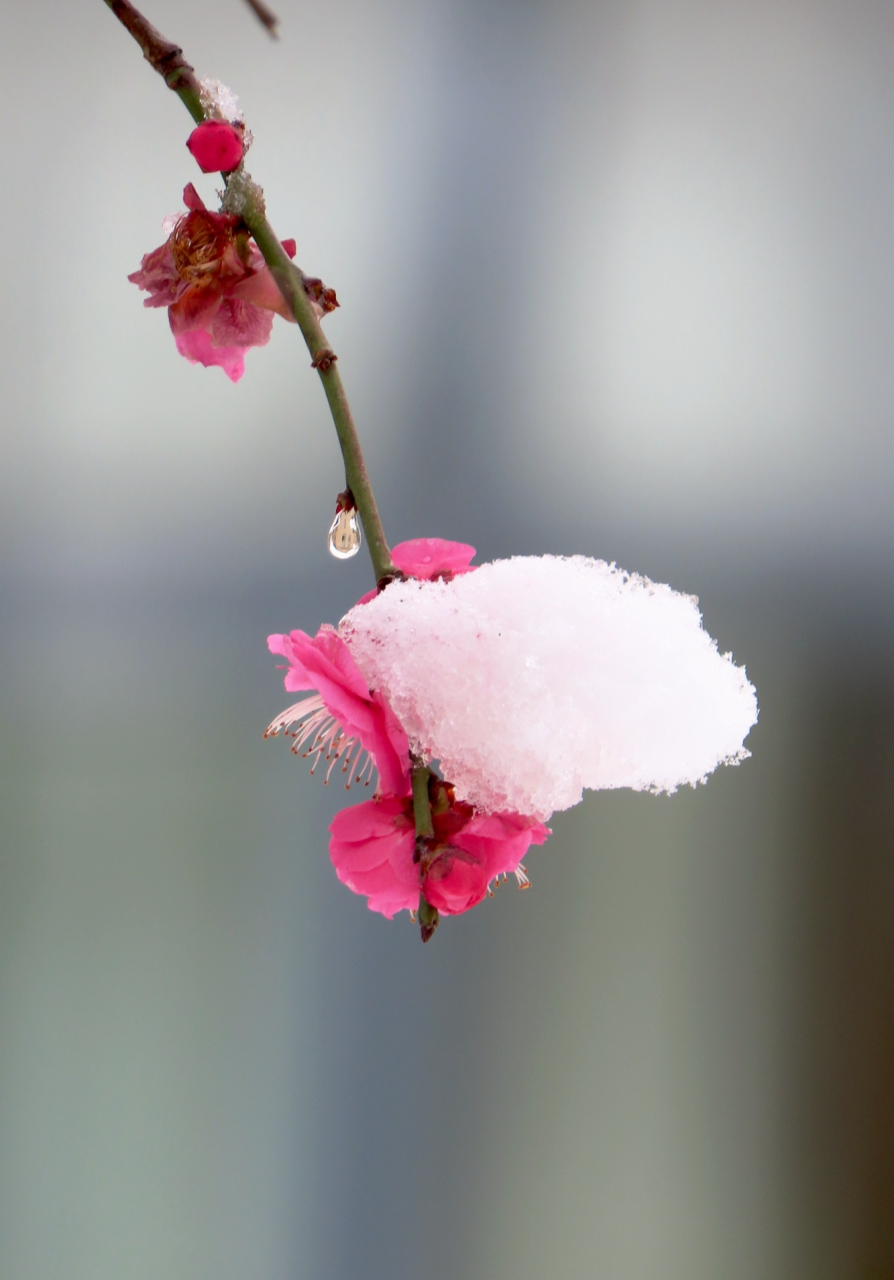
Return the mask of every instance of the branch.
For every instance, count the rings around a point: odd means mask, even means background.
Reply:
[[[141,47],[145,58],[171,89],[178,94],[195,121],[200,122],[205,118],[200,98],[200,86],[195,76],[194,69],[184,58],[182,49],[162,36],[128,0],[104,0],[108,6]]]
[[[381,585],[399,572],[393,564],[347,396],[336,364],[337,358],[331,349],[304,287],[304,276],[289,258],[272,229],[256,197],[247,196],[242,215],[301,331],[324,388],[344,460],[347,486],[352,492],[362,523],[377,582]]]
[[[276,14],[261,0],[246,0],[246,2],[253,11],[261,23],[266,29],[273,39],[278,39],[278,34],[277,29],[279,20]]]
[[[411,775],[415,831],[417,838],[430,838],[434,835],[428,786],[431,775],[430,769],[419,762],[414,755],[412,759],[413,765]]]
[[[411,774],[414,820],[416,839],[416,861],[425,853],[425,840],[434,836],[434,832],[428,786],[432,771],[413,756]],[[421,938],[424,943],[430,940],[438,926],[440,917],[438,909],[430,904],[421,892],[417,912]]]
[[[392,561],[345,390],[336,365],[337,357],[330,347],[304,288],[304,274],[292,263],[267,220],[262,192],[243,170],[225,177],[231,204],[238,207],[302,333],[325,392],[344,461],[347,487],[351,489],[363,527],[377,583],[380,588],[399,573]],[[104,1],[141,47],[145,58],[180,98],[196,122],[205,118],[200,85],[180,47],[166,40],[128,0]]]

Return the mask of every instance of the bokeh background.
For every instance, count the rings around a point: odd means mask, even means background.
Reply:
[[[281,324],[237,385],[177,358],[164,313],[144,311],[126,276],[156,244],[187,180],[214,196],[183,147],[191,122],[102,3],[35,3],[3,9],[0,67],[4,143],[0,609],[0,1268],[6,1280],[466,1280],[883,1280],[894,1275],[894,506],[894,9],[873,0],[379,0],[277,1],[282,40],[273,44],[240,0],[153,0],[149,15],[198,67],[238,91],[256,140],[249,162],[280,235],[297,237],[299,263],[337,288],[343,308],[327,321],[359,422],[391,541],[427,534],[473,542],[484,560],[515,553],[591,553],[699,595],[708,629],[747,666],[762,702],[750,761],[674,798],[599,793],[554,820],[552,841],[528,860],[533,889],[503,891],[422,947],[411,924],[379,919],[334,880],[325,827],[342,802],[261,730],[286,703],[266,634],[336,620],[371,583],[365,554],[343,565],[327,557],[325,536],[343,475],[322,395],[296,332]]]

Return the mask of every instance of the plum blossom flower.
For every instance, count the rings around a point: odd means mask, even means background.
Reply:
[[[321,758],[328,760],[327,780],[338,762],[349,786],[352,780],[368,782],[376,769],[386,792],[401,798],[411,793],[408,740],[401,725],[383,696],[370,691],[343,641],[331,627],[322,626],[314,638],[301,631],[267,637],[269,650],[288,659],[284,685],[288,691],[318,691],[286,710],[271,723],[265,736],[275,736],[284,731],[293,738],[292,752],[314,757],[314,769]]]
[[[511,813],[480,814],[470,805],[456,801],[452,786],[432,776],[429,787],[434,835],[416,843],[412,799],[385,795],[340,812],[330,825],[330,856],[339,879],[353,891],[367,897],[369,908],[391,918],[397,910],[416,909],[421,895],[429,905],[445,915],[462,913],[480,903],[498,879],[513,873],[523,888],[529,883],[522,859],[532,844],[542,844],[551,832],[543,824]]]
[[[392,563],[408,578],[431,581],[437,580],[451,581],[455,576],[473,572],[475,568],[470,562],[476,553],[473,546],[437,538],[418,538],[398,544],[391,551]],[[366,603],[377,596],[377,590],[373,589],[360,598],[358,604]]]
[[[418,538],[398,544],[392,550],[392,561],[406,576],[423,580],[439,580],[449,581],[456,576],[474,571],[471,561],[476,553],[473,546],[437,538]]]
[[[293,753],[313,758],[312,773],[321,759],[328,763],[327,782],[335,769],[350,782],[369,781],[377,769],[380,786],[374,799],[341,812],[331,826],[330,854],[338,877],[354,891],[367,897],[369,908],[391,917],[401,909],[414,910],[422,901],[437,912],[456,915],[480,903],[494,882],[512,872],[523,887],[529,882],[521,861],[531,844],[542,844],[550,832],[540,821],[509,812],[486,813],[456,799],[452,785],[432,775],[429,782],[433,836],[416,840],[407,735],[382,693],[370,691],[346,645],[333,628],[323,626],[314,638],[301,631],[268,637],[269,650],[287,658],[286,689],[317,692],[286,710],[271,723],[265,736],[290,735]],[[397,562],[405,572],[413,568],[443,574],[468,572],[474,548],[433,540],[417,540],[395,549]]]
[[[169,322],[179,352],[192,363],[221,367],[234,383],[243,376],[245,351],[268,343],[275,313],[294,324],[294,320],[260,252],[235,214],[209,211],[191,183],[182,194],[188,211],[176,219],[165,243],[142,258],[140,269],[127,278],[149,293],[145,307],[168,307]],[[332,310],[338,305],[334,294],[315,279],[304,282],[318,316]],[[285,240],[283,246],[292,258],[296,252],[295,240]]]
[[[244,128],[224,120],[203,120],[191,133],[186,145],[201,169],[205,173],[217,172],[228,173],[236,169],[243,159],[245,144]]]

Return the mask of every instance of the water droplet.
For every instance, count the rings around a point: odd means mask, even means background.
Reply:
[[[362,540],[362,535],[356,509],[342,509],[337,512],[328,534],[328,544],[330,553],[336,558],[341,560],[350,558],[357,554],[360,548]]]

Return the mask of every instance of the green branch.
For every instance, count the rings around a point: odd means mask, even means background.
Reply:
[[[392,578],[398,572],[393,564],[347,396],[336,363],[337,358],[329,346],[320,322],[305,291],[303,274],[291,261],[272,229],[256,197],[252,198],[249,187],[242,215],[301,331],[324,388],[344,460],[347,486],[352,492],[362,524],[377,583]]]
[[[322,382],[344,460],[347,487],[351,490],[360,516],[377,583],[380,587],[398,573],[391,557],[345,390],[336,365],[337,358],[328,343],[304,287],[304,275],[290,260],[266,218],[262,194],[243,171],[225,178],[229,188],[238,183],[240,212],[299,327]],[[104,0],[107,5],[138,43],[147,61],[181,99],[194,120],[200,123],[205,117],[200,86],[192,66],[184,59],[182,48],[165,39],[128,0]]]
[[[416,757],[412,757],[413,766],[411,774],[415,831],[417,837],[433,837],[434,831],[432,820],[428,786],[431,772],[428,767],[417,762]]]
[[[430,769],[412,756],[412,768],[411,775],[417,860],[425,856],[426,848],[424,841],[434,836],[429,789],[429,781],[432,775]],[[439,910],[430,904],[421,892],[417,914],[423,944],[430,940],[438,926],[440,918]]]

